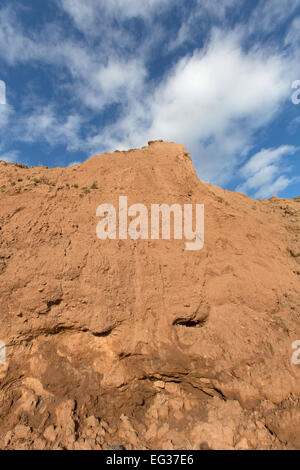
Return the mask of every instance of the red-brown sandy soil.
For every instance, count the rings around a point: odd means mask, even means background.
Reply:
[[[128,449],[300,449],[300,365],[292,363],[292,343],[300,338],[300,201],[283,199],[257,200],[200,182],[185,147],[173,143],[155,142],[141,149],[97,156],[80,165],[66,168],[28,168],[0,161],[0,339],[6,343],[7,363],[0,367],[0,449],[105,449],[110,446],[121,445]],[[205,245],[201,251],[185,251],[185,240],[99,240],[96,235],[96,208],[103,203],[113,203],[117,208],[119,195],[128,196],[128,203],[205,204]]]

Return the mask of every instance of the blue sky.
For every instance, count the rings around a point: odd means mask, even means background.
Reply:
[[[14,161],[29,165],[64,166],[83,161],[95,154],[144,146],[150,140],[161,139],[186,144],[201,180],[259,198],[267,198],[274,194],[280,197],[300,196],[300,104],[293,103],[291,96],[298,91],[291,86],[300,76],[300,0],[62,0],[2,0],[0,10],[0,78],[6,85],[6,104],[0,104],[0,160]]]

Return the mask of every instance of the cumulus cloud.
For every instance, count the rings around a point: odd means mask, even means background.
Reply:
[[[279,54],[265,56],[262,52],[256,49],[245,52],[240,43],[239,34],[225,34],[220,31],[214,34],[205,50],[197,51],[179,61],[151,94],[145,97],[137,97],[124,117],[112,126],[105,129],[101,134],[101,142],[109,148],[132,147],[153,138],[183,142],[191,152],[201,178],[218,183],[224,182],[232,173],[232,168],[252,145],[252,138],[255,131],[270,122],[290,92],[288,77],[292,72],[290,63]],[[100,139],[94,137],[89,140],[91,145],[99,144]]]

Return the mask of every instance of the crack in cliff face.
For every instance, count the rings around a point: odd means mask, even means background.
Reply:
[[[277,433],[272,430],[265,422],[264,427],[266,430],[272,437],[275,436],[278,441],[279,441],[281,445],[286,446],[287,444],[287,442],[282,440],[282,438],[281,440]]]
[[[70,326],[56,326],[52,328],[45,328],[34,330],[29,334],[22,339],[8,343],[7,346],[8,347],[18,346],[24,343],[29,343],[34,340],[42,336],[53,336],[65,333],[87,333],[93,336],[98,337],[106,337],[110,335],[122,322],[118,322],[118,323],[104,330],[99,332],[88,329],[89,328]]]
[[[178,373],[169,373],[159,374],[151,375],[153,374],[148,374],[138,379],[138,380],[143,381],[147,380],[153,383],[157,381],[163,382],[165,386],[170,383],[178,385],[183,387],[190,386],[194,393],[197,393],[197,397],[202,400],[208,400],[213,398],[217,398],[226,403],[228,400],[225,396],[220,389],[211,383],[201,383],[199,377],[194,377],[187,372]],[[202,377],[202,379],[209,380],[205,377]],[[157,393],[161,393],[160,389]],[[136,381],[134,379],[132,382]]]

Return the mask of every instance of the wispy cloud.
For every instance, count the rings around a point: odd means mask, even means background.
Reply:
[[[25,142],[30,142],[43,141],[52,146],[64,144],[69,151],[78,150],[82,145],[80,138],[80,130],[82,121],[79,115],[69,115],[65,117],[58,116],[58,115],[52,106],[46,106],[33,112],[24,120],[20,120],[15,130],[18,136],[22,133],[22,140]]]
[[[254,11],[251,17],[250,22],[250,26],[252,31],[256,31],[263,30],[267,32],[271,32],[275,30],[278,26],[288,20],[293,15],[296,10],[300,5],[300,0],[293,0],[292,2],[289,0],[260,0],[258,7]]]
[[[246,181],[237,187],[237,191],[254,193],[254,197],[265,198],[274,195],[283,190],[296,179],[283,173],[289,173],[291,170],[290,162],[286,161],[288,156],[293,155],[300,150],[299,148],[292,146],[285,145],[277,148],[268,149],[264,149],[252,156],[244,166],[240,170],[240,175]]]
[[[84,5],[81,0],[57,0],[61,6],[71,17],[78,28],[85,32],[90,33],[98,22],[106,15],[120,20],[130,18],[140,17],[147,20],[152,15],[159,15],[164,9],[173,3],[169,0],[112,0],[108,1],[104,0],[85,0]]]
[[[297,16],[293,21],[291,25],[285,38],[285,45],[292,45],[296,47],[299,45],[300,41],[300,16]]]

